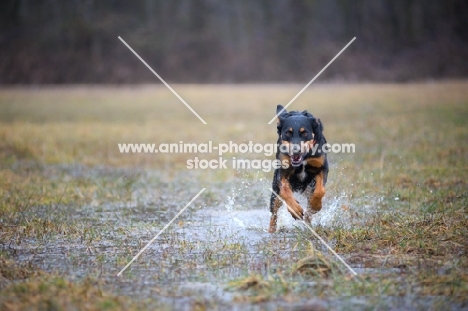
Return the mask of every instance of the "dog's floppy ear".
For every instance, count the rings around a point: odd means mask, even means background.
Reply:
[[[278,125],[280,122],[281,124],[284,119],[284,115],[287,114],[287,110],[281,105],[277,105],[276,113],[277,117],[277,121]]]
[[[283,123],[284,120],[287,114],[287,112],[282,105],[277,105],[276,113],[277,115],[277,129],[278,135],[281,135],[281,131]]]
[[[322,132],[323,132],[324,129],[323,124],[320,119],[321,118],[317,118],[317,122],[319,126],[319,131]]]
[[[311,123],[313,132],[314,134],[314,138],[316,141],[320,141],[322,137],[323,127],[323,125],[320,119],[315,117],[309,113],[308,113],[305,111],[307,114],[307,116]]]

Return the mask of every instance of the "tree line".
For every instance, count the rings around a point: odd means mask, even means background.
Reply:
[[[358,38],[325,72],[321,79],[325,81],[382,81],[403,82],[412,80],[467,77],[468,71],[468,2],[463,0],[256,0],[219,1],[215,0],[136,0],[132,1],[116,0],[103,1],[93,0],[4,0],[0,5],[0,83],[125,83],[158,82],[147,69],[118,39],[119,35],[162,76],[169,82],[197,83],[302,82],[309,80],[353,38]]]

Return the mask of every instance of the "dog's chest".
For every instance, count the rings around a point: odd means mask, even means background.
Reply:
[[[304,182],[307,176],[307,173],[305,169],[305,165],[302,165],[302,170],[298,173],[300,174],[297,174],[298,179],[302,182]]]

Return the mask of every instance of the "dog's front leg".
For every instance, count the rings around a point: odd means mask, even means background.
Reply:
[[[277,223],[277,213],[282,203],[282,199],[286,203],[288,210],[291,214],[293,218],[298,219],[303,219],[303,209],[295,199],[292,192],[291,186],[289,182],[286,178],[282,176],[280,178],[280,174],[279,170],[274,179],[273,190],[277,193],[272,195],[270,202],[270,210],[272,214],[270,221],[269,232],[272,233],[276,231]],[[278,193],[281,199],[276,196]]]
[[[287,205],[288,210],[291,214],[294,219],[302,219],[303,217],[303,210],[302,208],[296,200],[293,195],[290,183],[289,182],[285,177],[281,178],[280,186],[280,190],[279,194],[282,199],[284,200]]]
[[[322,206],[322,198],[323,198],[325,194],[324,181],[324,171],[321,171],[320,173],[315,176],[315,188],[308,200],[308,206],[305,217],[306,222],[310,223],[311,219],[311,216],[321,210]]]

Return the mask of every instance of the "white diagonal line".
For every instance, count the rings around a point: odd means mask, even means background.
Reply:
[[[357,274],[354,269],[353,269],[329,246],[312,228],[289,206],[274,190],[270,188],[271,192],[279,199],[281,200],[283,204],[287,207],[289,211],[295,215],[298,220],[299,218],[302,222],[314,235],[317,238],[335,255],[354,275],[358,275]]]
[[[183,98],[178,95],[175,91],[169,84],[165,82],[166,81],[150,67],[133,49],[119,36],[118,38],[122,41],[124,45],[126,45],[128,49],[130,49],[141,62],[158,78],[186,107],[196,116],[197,116],[200,121],[204,124],[206,125],[207,124],[191,106],[187,104]]]
[[[326,68],[334,62],[344,50],[346,50],[356,38],[355,36],[335,57],[312,79],[293,99],[289,101],[289,103],[285,105],[283,109],[276,114],[268,124],[271,124],[281,113],[287,109],[289,105],[297,99],[305,90],[308,87],[324,72]]]
[[[175,215],[173,219],[168,222],[160,232],[147,243],[147,245],[140,250],[137,255],[135,255],[132,259],[117,275],[118,276],[119,276],[137,259],[154,241],[171,225],[173,221],[181,215],[188,207],[200,194],[206,190],[206,188],[203,188],[198,194],[194,196],[190,202],[188,202],[186,206]]]

